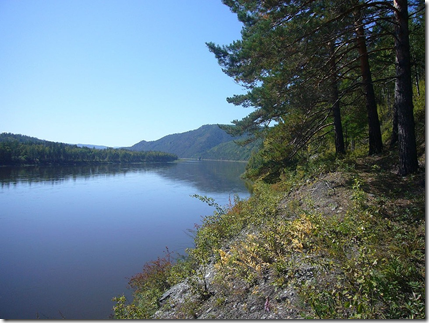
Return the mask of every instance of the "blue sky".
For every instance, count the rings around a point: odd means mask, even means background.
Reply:
[[[112,146],[130,146],[142,140],[156,140],[166,135],[195,129],[205,124],[227,123],[245,116],[251,111],[227,103],[225,98],[243,92],[242,88],[222,72],[213,54],[208,51],[205,42],[212,42],[225,45],[240,38],[241,25],[236,16],[219,0],[37,0],[1,0],[0,8],[0,132],[10,132],[58,142],[94,144]]]

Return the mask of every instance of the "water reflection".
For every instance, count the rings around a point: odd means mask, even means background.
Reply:
[[[63,183],[65,181],[81,179],[90,179],[99,176],[121,176],[131,173],[151,172],[174,181],[181,181],[194,186],[196,190],[211,193],[224,193],[226,187],[232,193],[243,191],[243,181],[239,176],[245,172],[245,163],[239,162],[209,161],[204,161],[182,160],[182,161],[171,163],[167,163],[116,165],[94,165],[72,166],[39,166],[17,167],[0,167],[0,184],[2,188],[21,183],[25,183],[29,184],[41,182],[54,185]],[[225,163],[228,163],[228,167],[225,167]]]
[[[164,177],[176,181],[183,181],[188,183],[195,187],[199,191],[203,191],[211,193],[223,193],[227,187],[232,192],[238,192],[243,190],[243,180],[239,178],[245,172],[245,163],[235,162],[213,161],[184,161],[176,164],[177,169],[167,168],[157,169],[157,173]]]
[[[71,179],[76,180],[80,178],[89,179],[98,176],[110,176],[123,175],[130,171],[146,171],[160,167],[170,167],[174,165],[166,163],[164,164],[151,164],[134,166],[114,165],[93,165],[71,166],[38,166],[16,167],[0,167],[0,184],[5,185],[20,183],[28,183],[45,182],[53,184],[58,184]]]

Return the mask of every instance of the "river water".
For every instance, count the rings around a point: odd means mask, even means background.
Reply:
[[[142,270],[144,263],[164,255],[165,248],[183,255],[186,248],[194,246],[188,231],[201,222],[201,217],[212,214],[214,209],[189,195],[198,194],[214,198],[219,205],[226,205],[235,194],[244,199],[250,195],[244,183],[239,177],[244,171],[245,163],[235,162],[196,161],[188,160],[170,164],[81,166],[61,167],[22,167],[18,168],[0,167],[0,319],[106,319],[112,312],[113,303],[110,298],[123,295],[131,297],[131,291],[127,287],[128,279]]]

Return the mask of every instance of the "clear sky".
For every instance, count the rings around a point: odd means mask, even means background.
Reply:
[[[0,0],[0,131],[26,135],[47,140],[75,144],[79,143],[112,146],[130,146],[142,140],[155,140],[172,133],[179,133],[195,129],[205,124],[226,124],[245,116],[251,111],[227,103],[225,98],[243,92],[242,88],[222,72],[213,54],[208,51],[205,41],[225,45],[240,38],[241,25],[236,16],[219,0]]]

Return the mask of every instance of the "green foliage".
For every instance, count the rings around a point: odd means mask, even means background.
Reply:
[[[116,302],[115,306],[113,307],[114,313],[114,318],[117,319],[141,319],[146,317],[147,319],[147,314],[141,310],[134,304],[126,304],[127,300],[125,296],[118,296],[120,297],[116,297],[112,298],[112,301]]]
[[[191,274],[191,262],[183,257],[174,262],[171,252],[166,248],[165,257],[158,257],[158,259],[144,264],[142,272],[137,274],[130,279],[129,284],[134,291],[132,303],[128,304],[125,296],[116,297],[111,300],[117,303],[113,306],[114,313],[114,318],[121,319],[149,319],[160,307],[158,300],[167,289],[172,286],[183,280]]]
[[[323,257],[318,259],[317,264],[320,268],[317,275],[313,281],[308,281],[301,289],[301,295],[314,311],[315,317],[325,319],[351,318],[366,319],[384,319],[425,318],[425,254],[424,221],[411,223],[403,220],[399,217],[393,220],[383,217],[378,207],[369,205],[366,201],[366,194],[362,189],[361,179],[354,178],[352,186],[353,207],[345,215],[325,217],[314,214],[311,220],[315,229],[311,239],[313,246],[317,246]]]
[[[365,207],[366,201],[366,193],[362,190],[361,185],[362,187],[362,183],[358,178],[354,178],[353,182],[352,191],[353,189],[352,199],[354,202],[356,207],[358,208],[360,207],[361,208]]]
[[[264,139],[263,146],[258,153],[252,153],[248,167],[247,177],[272,183],[278,180],[282,168],[294,166],[306,153],[317,154],[325,153],[334,147],[339,154],[344,154],[340,138],[344,137],[345,149],[350,152],[369,148],[370,153],[380,153],[384,143],[389,142],[392,132],[394,98],[399,96],[394,87],[396,75],[395,54],[395,39],[392,35],[403,34],[394,30],[398,16],[386,1],[375,8],[371,3],[335,1],[325,2],[283,1],[229,0],[224,2],[243,24],[241,38],[228,45],[207,44],[225,73],[246,89],[246,93],[227,98],[229,103],[247,108],[252,107],[252,112],[242,119],[232,121],[235,127],[229,129],[230,133],[239,134],[248,133]],[[421,84],[425,74],[424,44],[425,10],[422,1],[408,1],[410,16],[409,20],[413,83],[417,85],[414,97],[423,102],[424,94]],[[415,109],[420,124],[416,127],[423,127],[423,110]],[[401,160],[415,159],[401,155]]]
[[[425,119],[426,121],[425,112],[426,105],[425,86],[425,81],[421,80],[418,84],[418,86],[414,87],[414,94],[413,98],[414,112],[415,125],[416,129],[417,145],[420,146],[425,142]]]
[[[258,225],[264,222],[267,218],[274,217],[276,213],[276,206],[280,199],[281,194],[272,194],[267,184],[260,183],[255,185],[252,196],[246,201],[240,201],[237,196],[229,206],[222,208],[216,205],[216,210],[213,215],[204,217],[203,222],[196,235],[196,250],[190,252],[203,252],[204,256],[199,258],[199,261],[207,261],[212,255],[217,254],[217,251],[225,241],[237,235],[246,227],[250,225]],[[211,202],[210,198],[208,201]]]
[[[313,240],[330,259],[330,271],[339,273],[332,276],[320,269],[316,278],[306,283],[301,290],[301,295],[313,309],[316,317],[324,319],[350,318],[373,319],[424,318],[425,287],[424,278],[424,237],[417,233],[419,229],[404,224],[394,223],[386,219],[381,219],[368,212],[355,210],[353,214],[349,213],[343,218],[332,217],[328,218],[317,217],[313,220],[318,230],[313,236]],[[399,250],[398,245],[405,242],[413,246],[407,250]],[[409,252],[413,257],[413,262],[408,258]],[[325,261],[321,259],[319,265]],[[402,237],[398,239],[398,234]]]
[[[211,198],[203,196],[195,195],[193,196],[206,203],[210,206],[214,206],[216,210],[213,215],[205,216],[203,219],[201,226],[198,226],[194,241],[195,241],[195,248],[187,250],[191,258],[196,262],[204,266],[207,265],[210,259],[220,247],[222,243],[236,234],[243,228],[243,224],[236,221],[231,221],[231,218],[235,218],[235,214],[238,213],[243,203],[236,196],[234,199],[234,204],[230,203],[229,207],[221,207]]]
[[[25,136],[4,133],[0,135],[0,165],[14,165],[39,164],[43,165],[50,164],[73,164],[96,163],[130,163],[153,162],[169,162],[177,160],[177,156],[167,153],[153,151],[147,152],[135,152],[123,149],[93,149],[60,143],[45,141]]]

